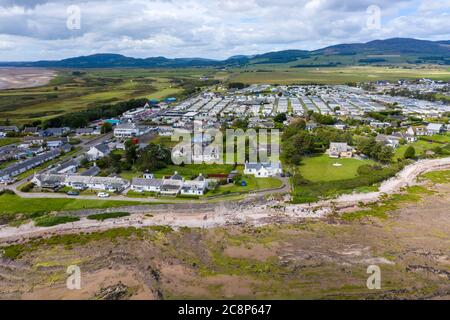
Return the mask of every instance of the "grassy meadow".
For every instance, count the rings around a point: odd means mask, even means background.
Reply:
[[[312,68],[290,68],[272,65],[268,65],[263,67],[252,67],[244,69],[235,70],[229,77],[229,82],[242,82],[247,84],[260,83],[283,84],[303,84],[307,83],[328,84],[343,84],[351,82],[362,82],[382,80],[415,79],[424,77],[439,80],[450,81],[450,69],[437,67],[422,68],[407,67],[409,68],[395,67],[382,67],[366,66],[344,67]]]

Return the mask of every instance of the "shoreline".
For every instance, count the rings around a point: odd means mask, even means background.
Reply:
[[[422,160],[406,167],[394,177],[382,183],[379,192],[347,194],[334,199],[320,201],[315,203],[295,205],[275,200],[267,200],[263,203],[258,203],[256,199],[249,199],[235,203],[225,202],[215,204],[209,211],[197,212],[183,208],[177,208],[175,203],[170,205],[172,209],[158,208],[154,211],[150,208],[144,212],[133,214],[128,217],[101,222],[89,220],[84,216],[80,221],[47,228],[35,227],[33,221],[19,227],[0,226],[0,243],[12,243],[24,241],[38,237],[81,232],[97,232],[122,227],[134,227],[139,228],[160,225],[166,225],[174,228],[187,227],[210,228],[240,224],[248,224],[254,226],[259,226],[274,223],[287,223],[305,219],[323,219],[334,212],[356,207],[361,203],[373,203],[379,200],[382,195],[398,193],[403,188],[410,186],[417,185],[417,177],[428,172],[450,169],[450,158],[443,159]],[[75,211],[72,215],[77,216]],[[153,217],[148,217],[149,213]]]

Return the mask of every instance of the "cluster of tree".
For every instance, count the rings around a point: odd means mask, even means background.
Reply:
[[[133,99],[131,100],[111,105],[103,105],[96,107],[91,108],[81,111],[70,113],[53,118],[45,121],[44,126],[45,128],[52,127],[62,127],[81,128],[87,126],[91,122],[100,119],[116,117],[127,111],[144,106],[148,99]]]
[[[282,136],[282,152],[281,156],[286,163],[297,165],[300,163],[302,157],[314,153],[322,153],[328,148],[331,142],[346,142],[352,145],[352,137],[351,133],[329,127],[322,127],[318,128],[312,132],[305,130],[306,126],[306,122],[302,119],[294,120],[289,126],[287,126]]]
[[[277,114],[274,118],[274,121],[277,123],[283,123],[287,120],[287,116],[286,113],[281,113]]]
[[[228,88],[231,89],[236,89],[240,90],[246,88],[247,86],[246,84],[239,82],[232,82],[228,84]]]
[[[123,171],[130,171],[133,167],[142,172],[152,172],[166,167],[172,163],[171,156],[171,150],[162,146],[162,145],[152,143],[143,149],[139,149],[137,145],[132,140],[128,140],[125,144],[126,149],[124,154],[111,153],[110,155],[101,159],[97,160],[97,165],[102,169],[107,171],[107,173],[113,173],[117,174]]]
[[[308,120],[312,120],[319,124],[326,125],[332,125],[336,123],[336,119],[332,116],[330,115],[326,115],[309,110],[306,117]]]
[[[362,138],[357,144],[357,150],[371,159],[384,163],[388,163],[392,161],[392,158],[394,154],[393,148],[389,147],[377,142],[373,136],[368,138]]]

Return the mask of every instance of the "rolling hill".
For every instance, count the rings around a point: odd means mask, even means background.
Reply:
[[[388,64],[411,63],[417,64],[428,63],[450,65],[450,40],[432,41],[403,38],[394,38],[383,40],[377,40],[365,43],[340,44],[313,51],[297,50],[287,50],[250,56],[240,55],[231,57],[223,61],[199,58],[185,58],[169,59],[164,57],[138,58],[127,57],[119,54],[97,54],[54,61],[20,62],[11,63],[7,62],[0,63],[1,66],[68,68],[175,68],[198,67],[215,67],[219,68],[250,65],[273,64],[286,64],[290,67],[319,67],[347,65]]]

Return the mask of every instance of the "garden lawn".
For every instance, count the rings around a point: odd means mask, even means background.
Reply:
[[[155,175],[159,177],[164,176],[168,176],[172,175],[176,172],[185,177],[198,176],[200,173],[204,175],[213,174],[226,174],[230,173],[233,169],[235,165],[220,165],[198,164],[191,164],[183,166],[170,165],[163,169],[154,172]]]
[[[310,157],[302,159],[302,163],[300,166],[300,172],[304,178],[312,182],[322,182],[335,181],[356,178],[358,175],[357,171],[360,166],[367,164],[374,164],[376,163],[370,160],[346,159],[332,159],[327,155],[323,155]],[[340,168],[333,165],[337,163],[342,165]]]
[[[403,159],[405,151],[409,146],[413,146],[414,147],[416,152],[416,156],[420,156],[426,153],[426,151],[431,150],[437,147],[444,147],[445,145],[441,143],[432,143],[427,141],[421,140],[417,140],[419,141],[410,144],[401,146],[395,150],[395,153],[394,158],[397,159]]]
[[[256,178],[253,176],[243,176],[242,180],[246,181],[247,185],[246,187],[239,185],[231,184],[220,186],[215,190],[207,194],[210,195],[216,195],[232,193],[242,193],[254,191],[259,190],[274,189],[279,188],[283,185],[282,181],[276,178]]]

